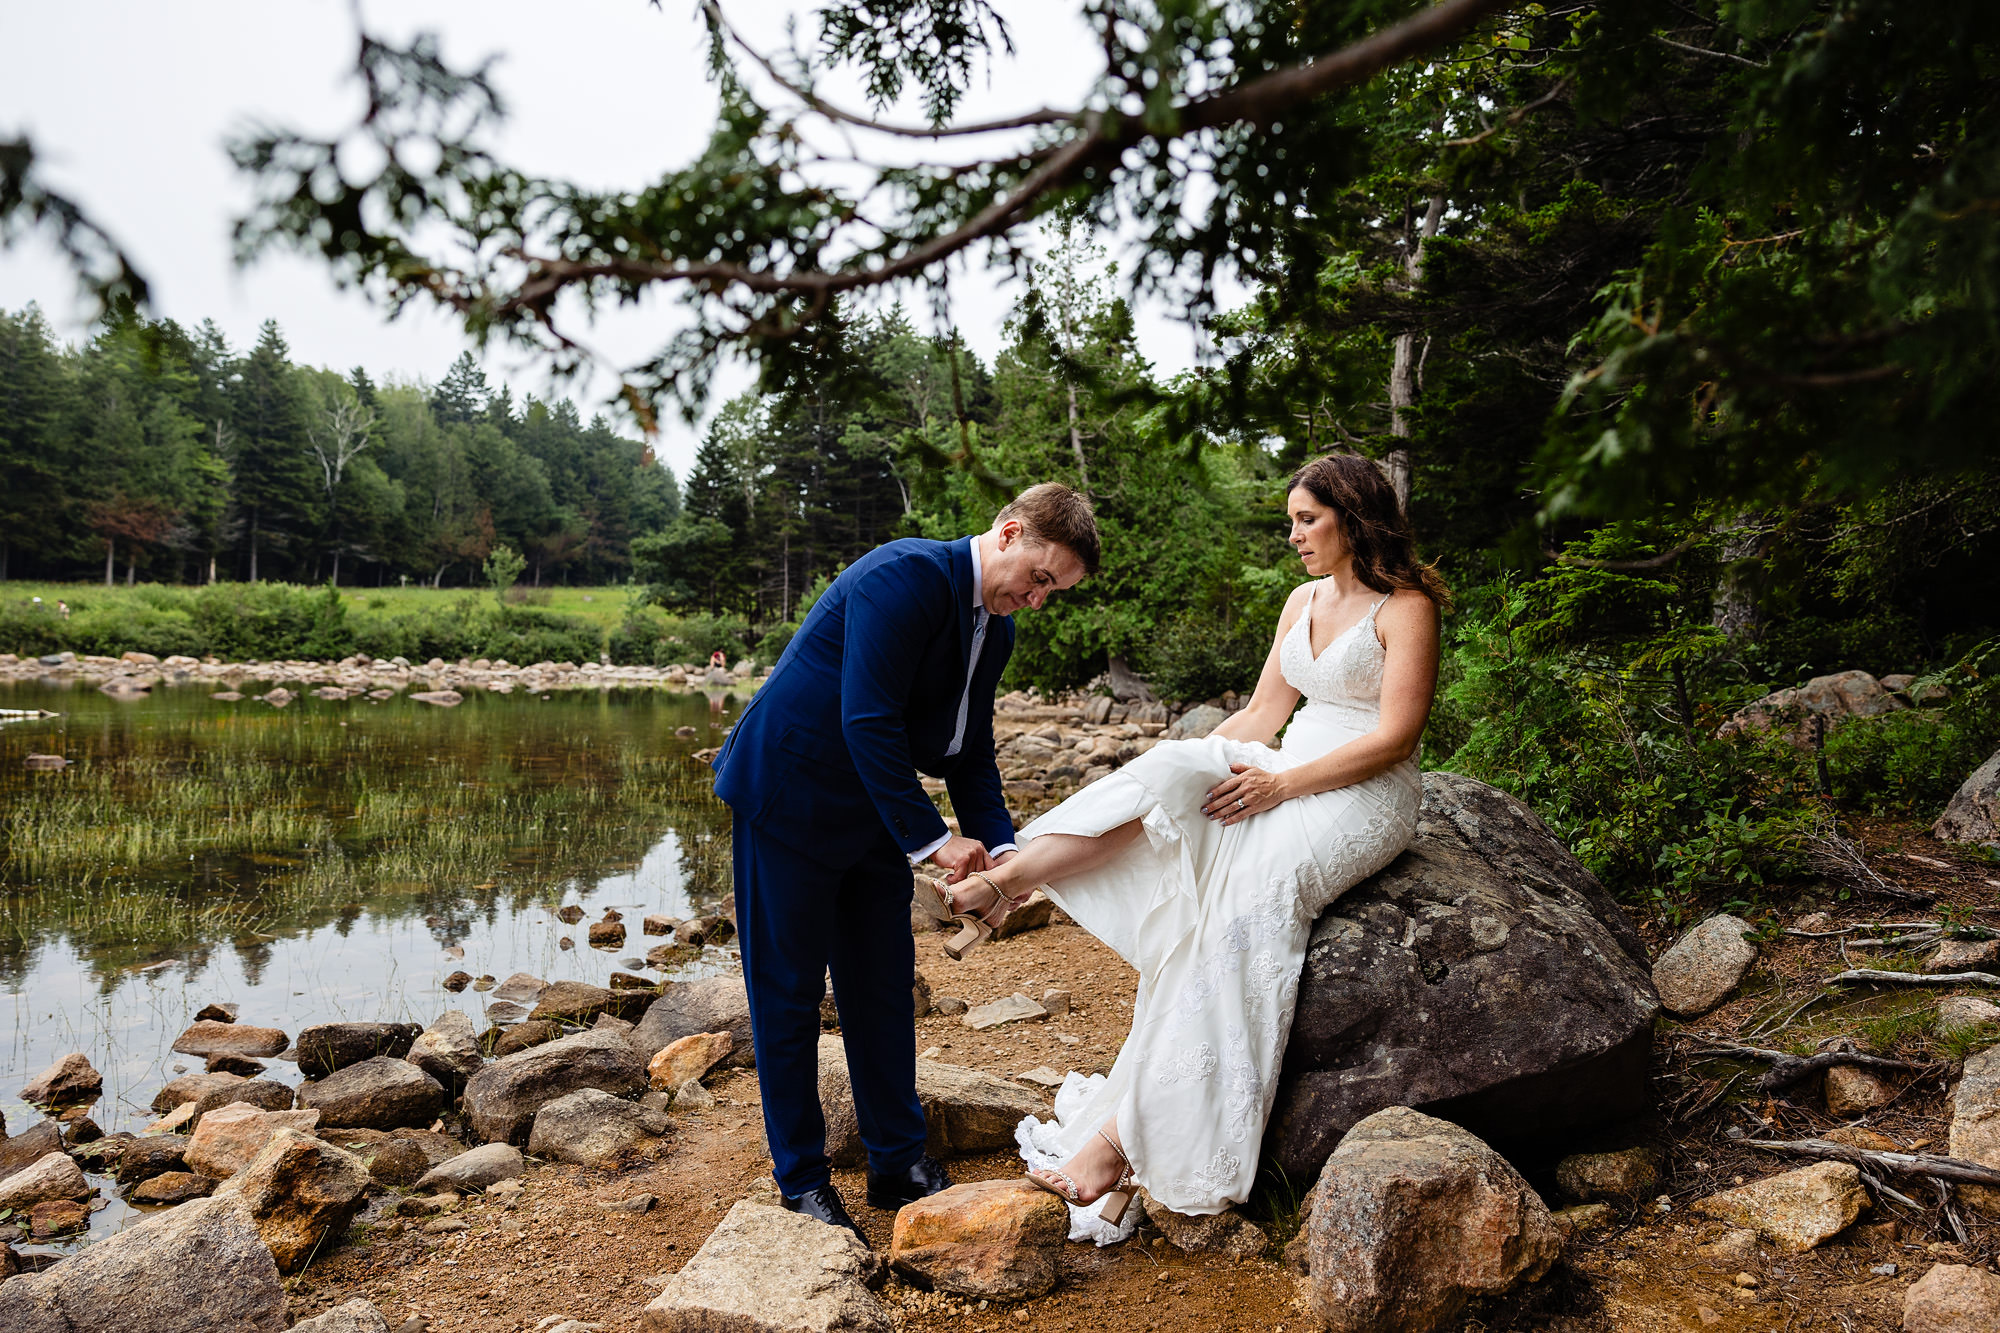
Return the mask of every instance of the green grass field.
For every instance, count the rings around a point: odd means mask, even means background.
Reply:
[[[93,582],[48,583],[15,580],[0,584],[0,606],[22,608],[32,605],[32,599],[39,596],[47,608],[66,601],[73,614],[92,609],[116,609],[142,600],[149,589],[162,586],[142,583],[130,588],[121,583],[109,588]],[[607,631],[617,626],[625,616],[630,591],[625,586],[534,588],[522,585],[510,591],[508,602],[585,619]],[[490,589],[465,587],[436,589],[413,587],[344,587],[340,590],[351,611],[364,619],[371,613],[392,614],[441,608],[466,597],[491,602]]]

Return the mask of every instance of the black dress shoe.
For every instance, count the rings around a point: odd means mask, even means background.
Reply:
[[[867,1200],[870,1206],[895,1211],[919,1199],[951,1187],[952,1182],[942,1166],[927,1154],[904,1172],[882,1175],[869,1172],[867,1179]]]
[[[798,1196],[781,1196],[782,1206],[789,1211],[802,1214],[828,1224],[848,1229],[866,1245],[868,1240],[848,1213],[838,1192],[832,1184],[826,1184]]]

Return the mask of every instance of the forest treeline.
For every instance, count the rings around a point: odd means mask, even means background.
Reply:
[[[644,444],[616,434],[601,416],[586,424],[568,401],[516,400],[505,386],[494,391],[468,353],[432,387],[416,381],[377,384],[362,367],[343,374],[295,364],[276,321],[266,322],[254,347],[233,350],[211,320],[191,331],[171,320],[117,317],[80,347],[59,342],[37,308],[0,313],[0,578],[116,578],[177,583],[247,582],[480,584],[487,556],[504,545],[525,558],[529,582],[607,583],[626,578],[633,537],[659,530],[678,514],[678,487]]]

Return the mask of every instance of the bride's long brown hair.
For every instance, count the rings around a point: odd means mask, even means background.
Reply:
[[[1303,489],[1337,514],[1360,582],[1376,592],[1389,593],[1399,589],[1413,589],[1423,594],[1444,612],[1452,606],[1451,592],[1433,567],[1418,558],[1409,522],[1385,474],[1375,461],[1355,454],[1333,454],[1308,462],[1293,475],[1287,490]]]

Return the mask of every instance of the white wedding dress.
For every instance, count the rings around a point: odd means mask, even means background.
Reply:
[[[1060,907],[1140,972],[1131,1031],[1108,1077],[1070,1078],[1051,1124],[1029,1117],[1018,1136],[1030,1166],[1050,1165],[1081,1149],[1114,1113],[1138,1182],[1159,1202],[1183,1214],[1212,1214],[1248,1198],[1286,1044],[1311,925],[1331,901],[1399,855],[1414,836],[1422,783],[1415,757],[1363,783],[1295,799],[1227,828],[1201,814],[1204,795],[1239,762],[1275,772],[1310,762],[1377,727],[1385,654],[1374,623],[1381,602],[1313,658],[1310,600],[1279,648],[1283,677],[1306,698],[1284,731],[1280,747],[1216,738],[1164,742],[1026,825],[1019,841],[1053,833],[1097,836],[1137,818],[1145,834],[1114,862],[1045,886]],[[1073,1209],[1077,1238],[1114,1239],[1094,1217]]]

